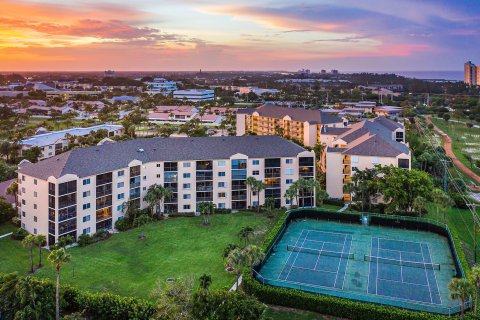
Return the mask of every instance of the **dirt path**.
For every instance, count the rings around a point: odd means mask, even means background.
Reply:
[[[480,176],[479,176],[469,168],[460,161],[456,156],[453,151],[452,145],[452,141],[450,137],[437,127],[434,124],[434,131],[442,137],[443,141],[443,146],[445,150],[447,156],[451,158],[455,166],[461,171],[468,176],[478,184],[480,184]],[[469,186],[470,190],[475,191],[480,191],[480,186]],[[432,123],[429,116],[425,117],[427,125],[428,124]]]

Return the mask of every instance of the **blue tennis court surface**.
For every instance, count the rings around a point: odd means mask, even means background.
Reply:
[[[436,265],[432,261],[428,244],[426,243],[372,237],[371,242],[371,251],[369,259],[368,293],[375,295],[411,301],[418,303],[438,304],[442,304],[435,274]]]
[[[312,230],[303,229],[296,241],[296,242],[289,246],[290,253],[278,277],[278,280],[296,283],[301,283],[305,285],[311,286],[342,289],[344,284],[345,278],[352,241],[352,235],[350,234]]]

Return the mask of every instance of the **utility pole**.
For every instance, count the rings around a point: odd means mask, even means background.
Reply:
[[[472,203],[468,203],[467,206],[472,208],[473,212],[472,211],[473,224],[474,242],[474,263],[478,262],[477,261],[477,252],[476,229],[477,225],[476,220],[476,207],[480,204]]]
[[[444,166],[444,171],[443,184],[444,192],[447,192],[447,162],[451,162],[449,160],[445,159],[440,159]]]

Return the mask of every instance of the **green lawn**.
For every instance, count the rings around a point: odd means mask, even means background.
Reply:
[[[248,225],[254,227],[257,235],[253,242],[260,242],[268,228],[275,220],[249,212],[212,216],[208,227],[202,226],[202,219],[189,217],[174,218],[149,224],[145,229],[146,240],[138,240],[140,231],[138,229],[113,235],[110,239],[82,248],[68,248],[73,260],[62,268],[62,282],[74,285],[80,288],[97,291],[108,291],[122,295],[148,298],[158,282],[163,282],[170,277],[177,278],[193,275],[196,279],[204,273],[210,274],[213,279],[212,288],[230,287],[234,282],[235,276],[224,271],[223,249],[230,243],[241,243],[237,235],[241,228]],[[0,264],[0,272],[18,271],[24,274],[28,269],[28,249],[22,248],[20,242],[7,239],[0,239],[0,252],[9,252],[3,258]],[[34,273],[40,277],[54,278],[54,271],[49,265]]]
[[[295,309],[274,306],[270,306],[266,311],[262,319],[265,320],[269,319],[276,320],[328,320],[339,319],[333,317],[327,316],[312,312]]]
[[[441,130],[451,137],[453,150],[458,159],[478,175],[480,175],[480,169],[475,166],[471,167],[470,163],[465,156],[465,154],[470,154],[475,159],[480,159],[480,128],[469,128],[464,124],[449,122],[447,123],[443,120],[432,117],[431,120]]]
[[[10,232],[12,232],[18,228],[16,226],[9,222],[5,222],[5,223],[0,224],[0,236],[6,234]]]

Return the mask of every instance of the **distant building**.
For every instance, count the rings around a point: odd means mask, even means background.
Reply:
[[[237,135],[239,136],[251,133],[258,135],[282,135],[287,138],[298,140],[305,146],[314,147],[320,140],[322,130],[326,127],[345,127],[348,123],[348,121],[339,117],[317,110],[309,110],[301,108],[287,108],[278,106],[271,104],[266,104],[254,109],[255,108],[238,109],[237,113],[236,122]]]
[[[478,67],[470,61],[467,61],[464,65],[464,81],[466,85],[472,86],[479,85],[480,83],[480,72],[479,67]]]
[[[104,77],[115,77],[115,71],[111,70],[108,70],[104,71]]]
[[[41,148],[42,153],[39,157],[40,160],[52,157],[62,152],[68,146],[69,142],[66,135],[77,136],[84,136],[93,131],[97,131],[103,129],[108,131],[108,136],[110,137],[122,135],[124,130],[123,126],[119,125],[98,125],[85,128],[74,128],[57,131],[48,132],[35,135],[20,141],[20,145],[22,146],[22,152],[36,146]]]
[[[322,142],[327,145],[326,154],[326,190],[330,197],[335,198],[342,198],[348,202],[350,195],[344,192],[343,186],[352,182],[352,177],[357,171],[372,168],[376,165],[391,165],[402,168],[411,169],[411,152],[408,146],[405,142],[405,130],[404,125],[382,117],[371,120],[366,120],[352,125],[347,128],[327,128],[326,132],[322,134]]]
[[[328,72],[324,69],[322,69],[321,72],[322,75],[324,75]]]
[[[332,74],[336,75],[340,72],[338,70],[334,69],[332,69],[331,72]]]
[[[195,108],[191,106],[157,106],[155,110],[149,112],[148,117],[149,122],[156,123],[173,123],[182,124],[194,119],[198,119],[205,125],[218,126],[225,118],[224,113],[226,112],[219,109],[226,109],[224,108],[216,108],[209,111],[201,114],[199,109]],[[232,108],[232,111],[235,112],[236,108]]]
[[[173,92],[173,96],[175,99],[179,99],[181,100],[185,99],[189,101],[196,102],[214,100],[215,95],[213,90],[212,90],[211,90],[189,89],[191,90],[177,90]]]
[[[173,81],[167,81],[166,79],[162,78],[155,78],[154,81],[150,82],[144,82],[147,86],[147,93],[152,95],[159,94],[167,95],[177,90],[177,83]]]
[[[76,96],[81,95],[98,96],[104,94],[100,91],[77,91],[59,90],[55,90],[53,91],[47,91],[46,95],[48,96],[46,97],[61,97],[64,99],[69,99]]]

